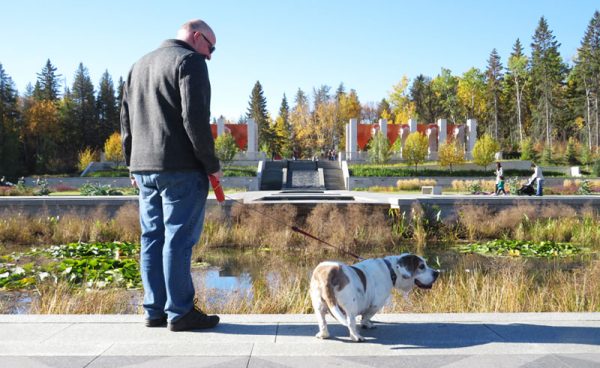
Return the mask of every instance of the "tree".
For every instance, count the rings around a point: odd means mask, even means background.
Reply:
[[[104,144],[104,152],[106,160],[109,161],[117,162],[117,164],[123,160],[124,156],[122,150],[121,136],[119,132],[115,132],[111,134]]]
[[[98,121],[96,110],[94,87],[87,69],[81,62],[76,71],[74,80],[70,96],[73,102],[73,113],[79,130],[83,139],[80,143],[80,147],[85,146],[96,150],[100,148],[104,142],[99,132]]]
[[[115,95],[115,91],[112,79],[108,71],[105,71],[102,76],[100,81],[98,95],[96,103],[96,107],[98,119],[98,129],[101,139],[105,140],[114,132],[120,130],[120,116],[118,108],[118,103]]]
[[[478,68],[471,68],[459,79],[457,87],[457,98],[459,103],[462,107],[464,112],[464,119],[476,118],[483,123],[488,119],[482,119],[482,118],[486,109],[485,102],[485,83],[483,74]]]
[[[402,151],[402,158],[410,165],[415,165],[415,171],[416,173],[418,164],[424,162],[428,154],[428,140],[426,136],[418,132],[413,132],[408,135],[406,139],[404,147]]]
[[[312,118],[310,112],[308,100],[306,94],[299,88],[295,97],[295,104],[290,115],[290,122],[292,126],[294,138],[292,144],[293,150],[300,154],[300,151],[311,155],[314,148],[312,136],[313,132],[311,128],[312,124]]]
[[[485,168],[491,163],[495,160],[495,154],[500,150],[500,145],[489,134],[485,134],[478,139],[473,148],[472,154],[474,163]]]
[[[528,78],[528,72],[527,67],[530,60],[523,53],[522,46],[519,39],[517,38],[510,57],[508,61],[508,74],[511,76],[514,83],[517,115],[517,120],[519,132],[519,140],[522,144],[524,137],[523,130],[522,111],[523,93],[527,78]]]
[[[7,176],[11,177],[16,176],[21,173],[19,144],[18,127],[20,116],[17,100],[18,96],[12,79],[5,71],[0,62],[0,176]]]
[[[368,153],[369,153],[368,158],[371,163],[378,164],[382,164],[386,163],[389,159],[391,155],[390,145],[387,137],[382,132],[378,131],[371,140],[369,144],[369,148]]]
[[[61,76],[60,74],[56,74],[57,68],[53,65],[49,59],[48,59],[46,63],[41,72],[37,74],[37,80],[34,91],[33,95],[35,99],[40,100],[57,101],[59,97],[60,83],[59,79]]]
[[[576,57],[573,73],[583,86],[585,96],[586,112],[587,140],[588,148],[591,150],[593,144],[600,145],[598,97],[600,86],[600,12],[596,11],[589,23]],[[596,138],[594,143],[592,126],[594,119],[596,124],[595,134]]]
[[[416,115],[415,103],[409,99],[408,88],[409,80],[407,76],[403,76],[401,80],[398,84],[394,85],[392,90],[389,95],[388,99],[394,119],[393,123],[398,124],[405,124],[408,120]]]
[[[490,110],[494,124],[494,138],[498,141],[498,128],[499,106],[499,101],[501,89],[501,81],[503,76],[502,69],[503,68],[497,51],[494,47],[488,60],[488,67],[486,71],[487,92],[491,103],[491,108]]]
[[[541,135],[545,137],[546,143],[551,149],[552,141],[553,117],[555,113],[555,107],[558,102],[560,89],[560,85],[563,81],[566,69],[558,50],[560,44],[556,41],[555,37],[549,29],[545,18],[541,17],[537,28],[533,37],[533,41],[531,45],[532,49],[531,70],[535,95],[538,103],[534,106],[536,114],[538,126],[545,124],[545,132]]]
[[[465,160],[465,152],[464,145],[461,145],[458,141],[454,140],[447,140],[441,144],[438,150],[438,158],[440,166],[445,167],[449,167],[451,173],[452,171],[453,165],[463,164]]]
[[[230,165],[239,149],[234,138],[230,133],[226,132],[215,139],[215,154],[223,164],[226,167]]]
[[[29,173],[33,171],[39,174],[56,171],[60,171],[59,157],[59,139],[61,132],[60,117],[57,105],[55,102],[48,100],[34,100],[24,114],[24,126],[21,133],[21,139],[24,146],[26,163],[28,167]]]
[[[415,78],[410,89],[410,96],[415,105],[416,118],[421,121],[429,123],[434,123],[439,118],[444,118],[440,104],[437,102],[436,97],[432,89],[432,79],[421,74]]]
[[[449,69],[442,68],[441,73],[432,80],[431,87],[435,97],[442,109],[439,116],[447,118],[452,124],[458,124],[461,116],[457,95],[458,82],[458,78],[452,75]]]
[[[267,103],[262,86],[258,80],[254,86],[251,93],[247,114],[247,118],[250,118],[254,120],[258,127],[259,133],[259,146],[269,142],[273,135],[270,129],[268,118]]]

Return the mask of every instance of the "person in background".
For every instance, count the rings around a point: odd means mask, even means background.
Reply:
[[[503,176],[503,170],[502,166],[500,162],[496,162],[496,168],[495,175],[496,173],[495,193],[498,194],[500,178]]]
[[[529,181],[529,184],[532,185],[536,182],[536,196],[542,196],[543,194],[543,187],[544,179],[542,171],[540,167],[534,163],[532,163],[531,166],[534,171]]]
[[[501,192],[504,196],[505,195],[507,194],[505,190],[505,182],[504,177],[505,176],[501,175],[497,184],[497,186],[496,195],[500,195]]]
[[[144,290],[144,308],[147,328],[167,326],[172,332],[215,327],[219,322],[219,316],[205,314],[195,306],[195,292],[191,274],[191,262],[192,248],[198,241],[203,228],[205,206],[209,183],[208,174],[221,178],[220,163],[215,154],[214,143],[209,124],[211,89],[206,62],[215,50],[216,37],[212,29],[202,20],[192,20],[182,25],[175,38],[164,41],[159,48],[145,55],[132,66],[123,89],[121,128],[124,155],[131,174],[132,185],[138,185],[141,231],[140,268]]]

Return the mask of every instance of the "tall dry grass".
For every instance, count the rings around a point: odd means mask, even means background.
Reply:
[[[482,191],[489,192],[495,192],[495,180],[454,180],[451,182],[451,186],[454,191],[461,192],[470,192],[472,187],[475,185],[479,185]]]
[[[408,303],[398,293],[394,297],[388,312],[443,313],[466,312],[600,312],[600,263],[596,261],[591,263],[589,267],[581,268],[571,271],[552,269],[542,269],[537,272],[527,269],[523,262],[499,261],[496,271],[484,270],[479,266],[443,274],[431,290],[427,291],[418,290],[411,294]]]
[[[143,310],[133,301],[140,296],[137,296],[130,291],[119,289],[96,289],[90,290],[74,286],[64,282],[52,283],[48,282],[38,286],[31,306],[30,313],[35,314],[139,314]]]
[[[530,204],[521,203],[515,206],[495,212],[487,206],[478,206],[467,204],[459,205],[456,209],[458,215],[457,224],[462,231],[462,238],[473,241],[504,238],[518,240],[572,242],[578,245],[591,248],[596,250],[600,249],[600,215],[594,209],[588,208],[578,211],[566,205],[535,206]]]
[[[59,244],[82,241],[83,242],[104,241],[126,241],[135,242],[139,241],[140,229],[137,205],[129,204],[120,208],[114,216],[110,217],[105,209],[100,207],[93,212],[85,216],[71,211],[62,216],[51,216],[44,212],[31,216],[18,211],[5,211],[0,218],[0,243],[13,245],[32,246],[38,245]]]
[[[423,179],[416,178],[412,179],[399,179],[396,183],[396,188],[399,190],[420,190],[422,186],[433,186],[437,184],[437,181],[433,179]]]

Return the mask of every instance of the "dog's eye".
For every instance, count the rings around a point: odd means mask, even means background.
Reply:
[[[424,270],[425,269],[425,265],[424,264],[420,264],[418,268],[421,270]]]

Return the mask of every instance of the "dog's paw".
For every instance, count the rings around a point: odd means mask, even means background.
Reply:
[[[366,321],[361,323],[361,327],[364,329],[375,329],[376,327],[376,325],[370,321]]]
[[[330,336],[331,335],[327,332],[320,332],[315,335],[315,336],[320,339],[328,339]]]
[[[365,340],[365,338],[359,335],[351,335],[350,338],[355,342],[364,342]]]

